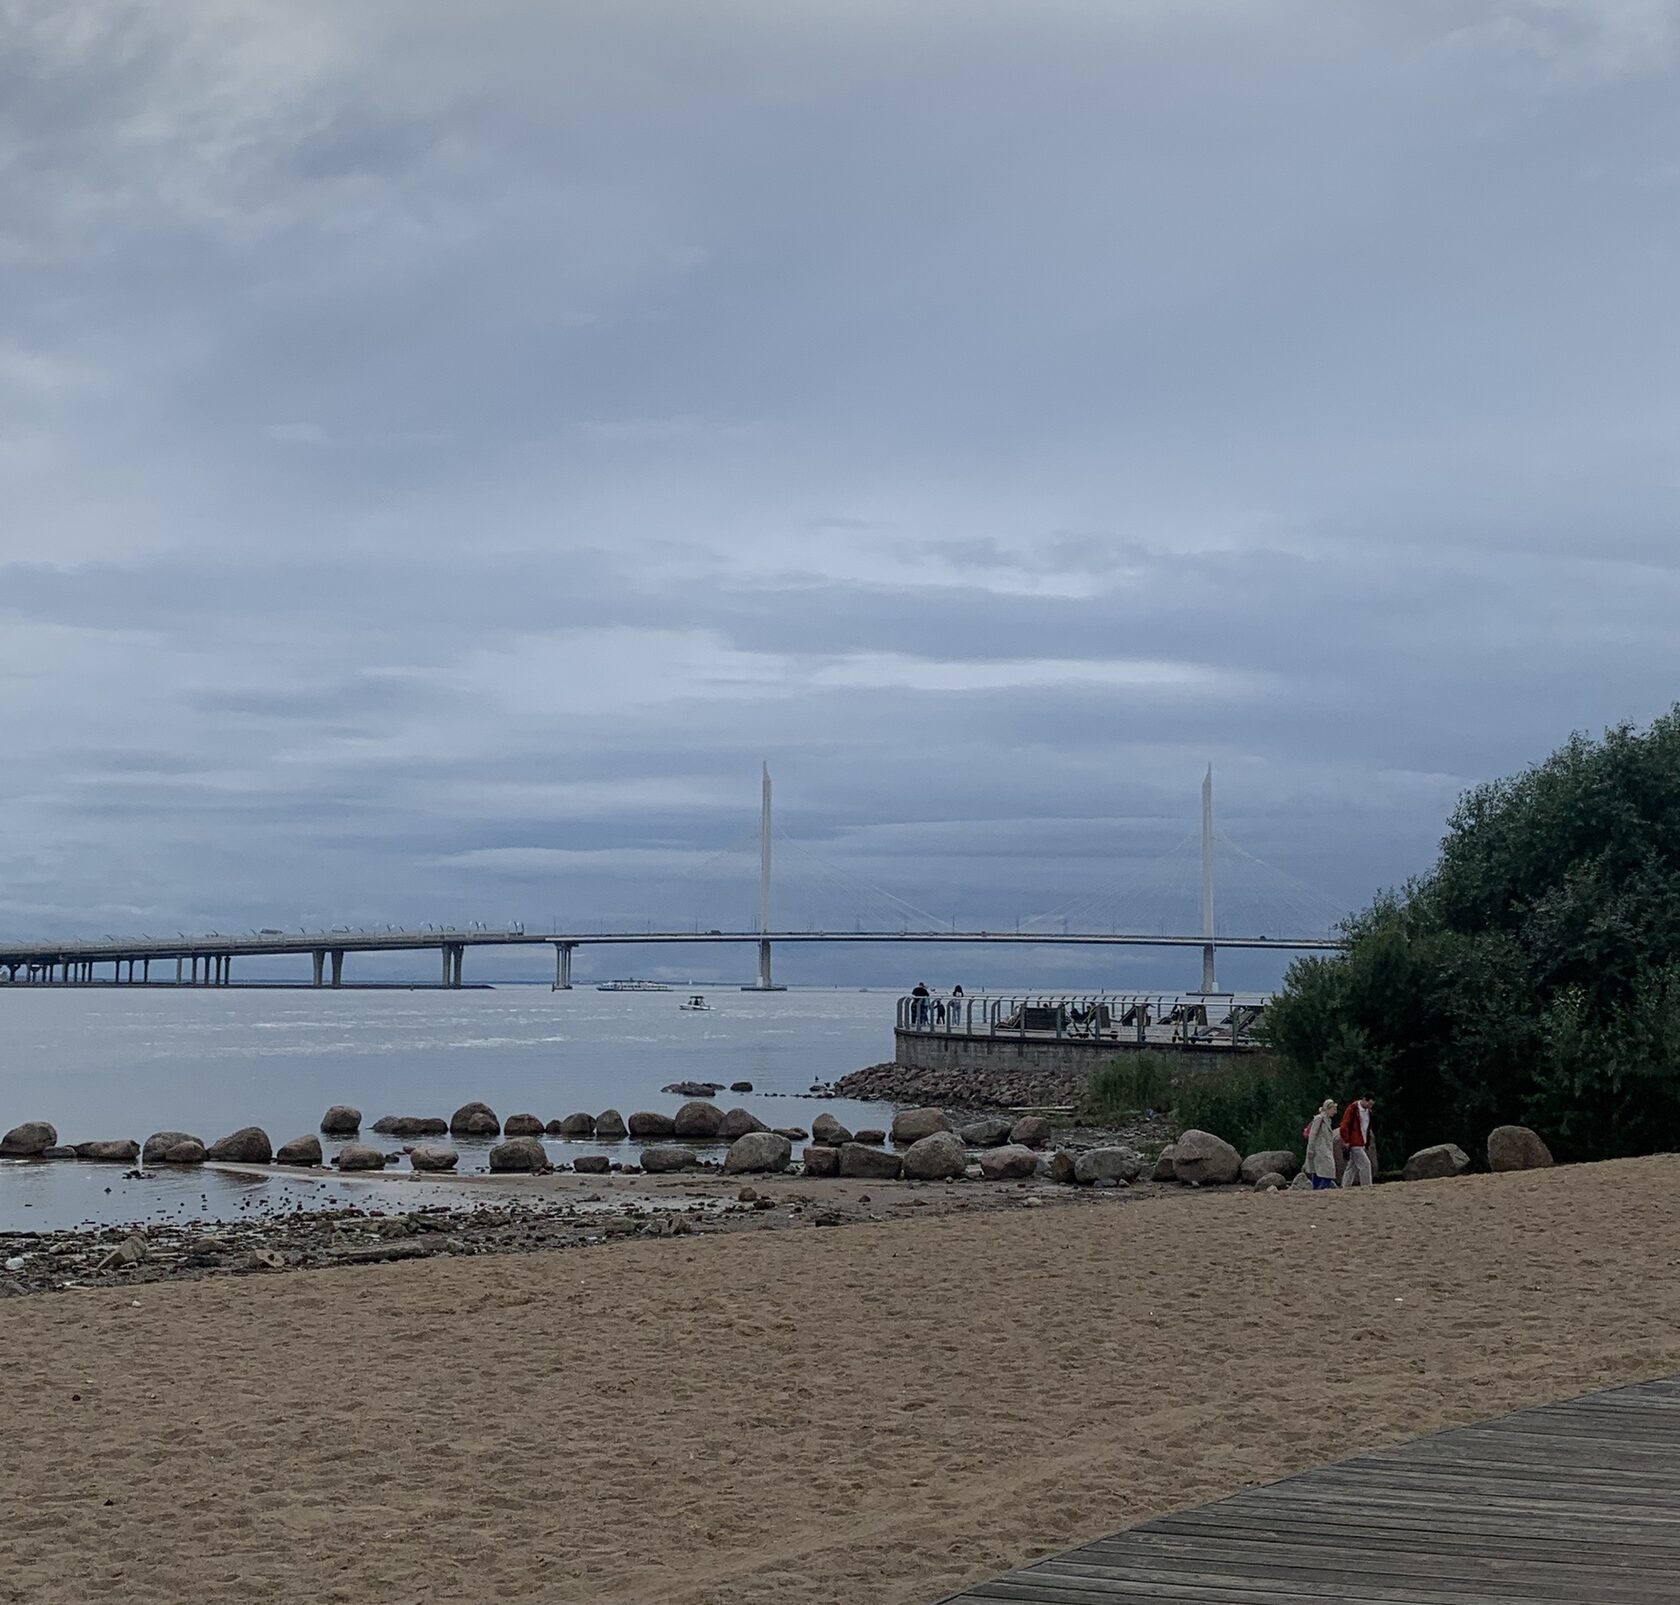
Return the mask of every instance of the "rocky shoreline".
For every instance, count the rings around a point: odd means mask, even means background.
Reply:
[[[977,1109],[1047,1109],[1077,1111],[1083,1104],[1090,1080],[1089,1070],[975,1069],[940,1071],[913,1069],[888,1060],[847,1074],[822,1091],[830,1095],[859,1100],[921,1105],[934,1104]]]

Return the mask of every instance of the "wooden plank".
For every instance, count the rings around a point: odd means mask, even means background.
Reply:
[[[950,1595],[942,1605],[1097,1605],[1151,1601],[1158,1605],[1283,1605],[1287,1601],[1360,1601],[1379,1605],[1675,1605],[1680,1593],[1680,1386],[1679,1376],[1611,1389],[1382,1449],[1143,1524]]]

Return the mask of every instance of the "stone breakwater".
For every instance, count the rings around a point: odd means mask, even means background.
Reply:
[[[884,1061],[847,1074],[824,1090],[836,1097],[901,1104],[946,1104],[968,1108],[1071,1108],[1081,1105],[1090,1079],[1089,1071],[1078,1069],[995,1068],[955,1070],[924,1070]]]

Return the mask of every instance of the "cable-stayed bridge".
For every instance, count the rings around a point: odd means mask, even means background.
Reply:
[[[289,931],[272,927],[241,933],[0,942],[0,983],[15,985],[127,984],[229,986],[234,958],[309,956],[314,986],[342,987],[347,954],[436,951],[440,958],[440,987],[461,987],[466,949],[553,946],[556,990],[571,988],[573,956],[579,948],[636,945],[751,945],[757,949],[757,981],[745,990],[774,991],[773,955],[776,945],[847,944],[1196,948],[1202,951],[1202,993],[1217,993],[1216,959],[1220,948],[1324,952],[1342,947],[1337,912],[1328,900],[1232,843],[1215,828],[1211,766],[1203,783],[1201,829],[1118,886],[1085,891],[1063,906],[999,929],[959,928],[885,888],[860,885],[775,829],[771,777],[765,766],[755,848],[758,873],[758,917],[752,930],[650,922],[643,928],[580,921],[575,928],[527,929],[523,924],[322,929]],[[778,926],[774,920],[775,848],[780,841],[817,866],[817,877],[868,895],[885,915],[853,929]],[[1157,929],[1147,929],[1148,887],[1171,881],[1173,870],[1196,870],[1196,909],[1173,930],[1163,916]],[[1220,859],[1248,872],[1227,889],[1254,926],[1233,931],[1219,915]],[[704,869],[729,857],[728,849],[706,861]]]

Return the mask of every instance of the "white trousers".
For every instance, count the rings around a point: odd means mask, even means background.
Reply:
[[[1346,1188],[1375,1185],[1369,1157],[1367,1150],[1361,1147],[1347,1149],[1341,1187]]]

